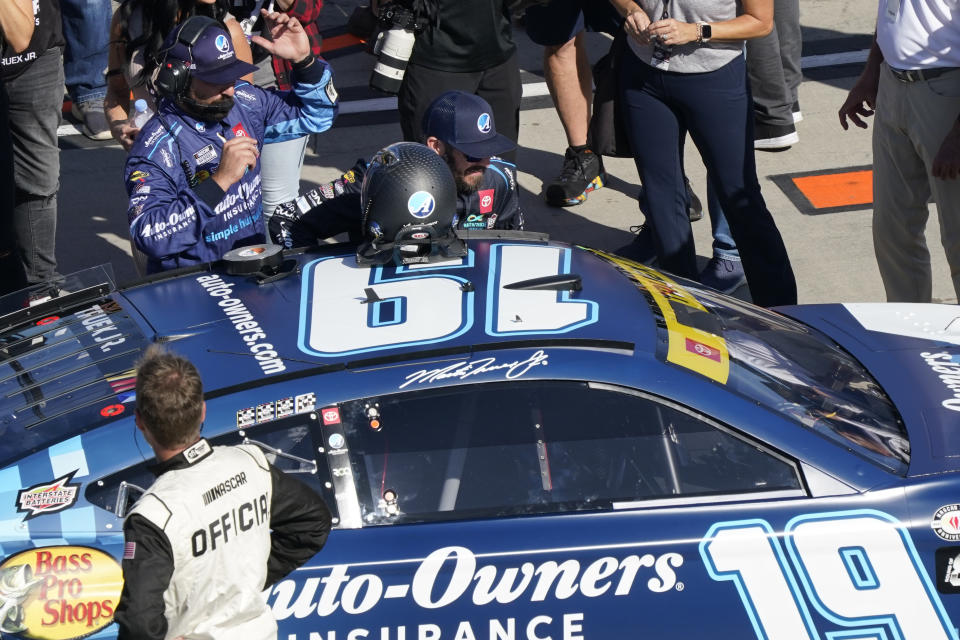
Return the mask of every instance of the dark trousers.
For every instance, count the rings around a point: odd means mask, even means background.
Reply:
[[[61,122],[64,79],[60,48],[51,48],[40,55],[22,74],[6,82],[10,102],[9,121],[14,153],[16,200],[13,221],[28,282],[32,284],[51,280],[57,276],[55,251],[60,164],[57,130]]]
[[[517,56],[515,52],[505,63],[483,71],[459,73],[441,71],[413,64],[408,65],[398,96],[398,104],[401,126],[405,141],[425,142],[421,126],[424,113],[435,98],[446,91],[459,90],[480,96],[490,104],[497,132],[517,142],[519,129],[519,111],[522,89]],[[502,155],[508,162],[515,162],[515,151]]]
[[[802,80],[801,61],[802,42],[799,11],[799,0],[775,0],[774,29],[767,36],[746,41],[747,64],[757,121],[766,124],[784,126],[793,126],[792,105],[798,101],[798,88]]]
[[[647,213],[653,218],[654,234],[661,267],[680,276],[697,279],[695,248],[687,210],[679,141],[683,131],[687,130],[701,154],[710,180],[729,223],[731,233],[738,248],[754,302],[763,306],[795,304],[797,300],[796,282],[781,236],[763,199],[757,177],[753,147],[753,113],[744,60],[741,55],[716,71],[693,74],[662,72],[642,62],[628,50],[619,66],[619,99],[623,102],[625,123],[646,197]]]
[[[13,212],[15,198],[13,156],[9,124],[9,101],[3,81],[0,78],[0,296],[23,288],[26,284],[22,263],[17,248],[16,236],[13,231]],[[5,307],[0,305],[0,314],[9,310]]]

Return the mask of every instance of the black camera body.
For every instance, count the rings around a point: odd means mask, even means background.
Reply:
[[[428,18],[413,7],[400,2],[392,2],[380,6],[379,15],[381,28],[373,48],[377,61],[371,74],[370,87],[391,95],[398,93],[415,43],[416,37],[428,24]]]

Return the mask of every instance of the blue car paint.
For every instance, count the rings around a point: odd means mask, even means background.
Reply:
[[[499,370],[464,381],[453,378],[420,383],[419,372],[471,360],[523,361],[540,350],[549,362],[525,371],[522,380],[585,380],[645,390],[730,425],[835,479],[845,489],[806,497],[678,505],[651,503],[617,510],[339,529],[319,556],[267,591],[267,601],[280,622],[280,638],[339,640],[346,638],[535,638],[705,637],[780,638],[795,632],[810,638],[911,637],[890,610],[855,619],[838,615],[804,574],[803,557],[783,532],[807,523],[858,517],[864,523],[886,522],[900,532],[903,548],[892,558],[911,561],[916,582],[903,599],[926,611],[944,637],[957,638],[952,621],[960,615],[956,594],[939,593],[935,551],[956,545],[938,536],[929,525],[935,511],[958,500],[954,458],[938,456],[932,438],[930,399],[891,384],[892,377],[923,379],[924,367],[888,366],[892,341],[905,352],[943,347],[912,339],[886,338],[864,330],[840,307],[790,308],[783,311],[829,333],[870,369],[893,398],[909,426],[913,455],[908,478],[900,477],[689,370],[666,364],[658,356],[654,318],[634,286],[593,256],[573,248],[569,270],[582,276],[585,296],[601,308],[595,322],[578,327],[571,337],[605,342],[596,345],[530,344],[530,336],[491,336],[480,312],[488,299],[487,244],[476,243],[476,266],[458,274],[474,283],[477,311],[472,326],[448,346],[462,350],[417,357],[418,345],[398,348],[409,360],[367,362],[353,353],[338,359],[312,358],[297,346],[302,283],[296,276],[258,287],[237,276],[217,274],[255,319],[282,360],[284,370],[267,375],[245,347],[228,315],[198,279],[212,274],[200,270],[112,294],[147,339],[163,337],[201,366],[209,396],[204,434],[211,437],[237,432],[239,412],[284,398],[314,394],[314,409],[423,387],[440,388],[504,380]],[[122,521],[85,497],[96,481],[148,460],[149,450],[133,423],[130,403],[116,417],[78,411],[58,442],[32,451],[27,440],[18,460],[0,470],[0,551],[4,557],[36,546],[95,545],[120,559]],[[776,561],[782,585],[803,628],[772,625],[747,577],[715,567],[713,536],[739,530],[771,533],[762,552]],[[14,508],[18,491],[76,470],[73,481],[83,485],[75,504],[62,511],[25,520]],[[867,592],[887,589],[885,560],[854,544],[836,552],[847,573],[836,576]],[[322,446],[324,429],[316,428],[312,441]],[[113,637],[110,627],[93,637]],[[331,472],[321,463],[321,479]]]

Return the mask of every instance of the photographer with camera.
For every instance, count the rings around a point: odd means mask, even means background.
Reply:
[[[401,124],[405,141],[426,142],[421,125],[424,112],[434,99],[444,91],[455,90],[478,95],[488,102],[501,133],[514,142],[518,139],[520,102],[522,89],[516,48],[511,31],[511,0],[397,0],[379,5],[382,33],[375,47],[378,61],[371,78],[371,86],[387,92],[397,92]],[[516,152],[510,152],[504,156],[512,163]]]

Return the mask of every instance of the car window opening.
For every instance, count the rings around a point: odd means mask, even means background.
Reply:
[[[490,383],[417,391],[339,404],[364,526],[591,510],[611,510],[615,505],[683,496],[709,502],[712,496],[749,493],[796,497],[804,494],[796,464],[693,415],[645,396],[594,388],[583,382],[531,381],[520,383]],[[364,408],[378,402],[380,429],[371,429]]]

